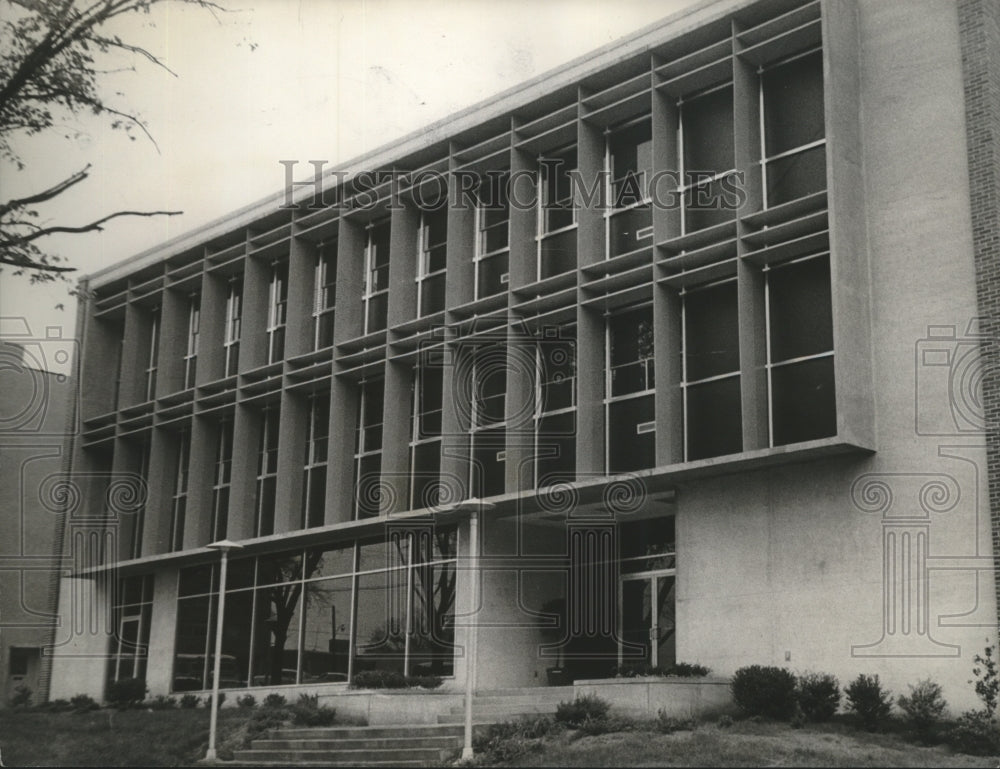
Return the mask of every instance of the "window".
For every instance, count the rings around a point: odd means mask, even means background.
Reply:
[[[824,254],[768,268],[766,275],[766,284],[768,315],[768,360],[772,445],[783,445],[835,435],[837,431],[829,256]]]
[[[655,463],[654,360],[653,306],[635,307],[610,315],[607,320],[606,363],[606,465],[610,473],[630,471],[652,467]]]
[[[505,344],[493,344],[476,349],[472,373],[471,426],[471,454],[472,458],[470,487],[473,495],[480,498],[505,493],[505,413],[506,397],[507,349]]]
[[[115,632],[110,640],[107,679],[108,683],[129,678],[146,679],[147,661],[147,646],[149,642],[153,592],[153,575],[127,577],[119,580],[112,607],[112,613]]]
[[[365,275],[363,295],[364,327],[364,334],[371,333],[385,329],[387,324],[389,279],[390,221],[386,219],[369,225],[367,231],[367,240],[365,252]]]
[[[224,340],[224,376],[228,377],[236,374],[238,365],[241,330],[242,282],[241,275],[230,279],[226,305],[226,322]]]
[[[177,462],[171,512],[170,548],[174,552],[182,550],[184,545],[184,538],[186,507],[188,488],[191,436],[189,429],[183,429],[178,436],[178,443]]]
[[[432,508],[438,504],[440,496],[440,470],[443,388],[444,365],[440,358],[433,359],[429,356],[422,365],[414,368],[412,394],[410,456],[410,480],[409,509]]]
[[[384,381],[379,378],[366,380],[359,384],[359,401],[355,456],[355,519],[379,516],[381,507],[381,463],[384,387]]]
[[[731,84],[684,99],[680,104],[681,124],[681,154],[683,222],[684,233],[691,232],[735,219],[735,202],[725,194],[724,179],[735,171],[734,119],[733,110],[733,90]]]
[[[131,558],[140,558],[142,554],[142,543],[144,532],[144,528],[146,491],[148,487],[150,466],[150,438],[147,436],[140,440],[138,447],[139,461],[137,471],[143,486],[143,504],[138,507],[134,514],[130,534],[130,545],[129,550]]]
[[[196,380],[198,345],[200,326],[200,295],[192,294],[189,300],[187,338],[186,350],[184,358],[184,389],[190,389],[195,386]]]
[[[229,561],[219,682],[225,688],[314,683],[346,683],[354,673],[366,670],[393,670],[407,675],[454,675],[454,619],[456,587],[457,530],[453,527],[416,526],[391,530],[386,539],[343,542]],[[219,595],[218,567],[212,564],[182,568],[179,578],[173,682],[173,692],[206,690],[211,686],[215,628]]]
[[[761,99],[763,107],[762,157],[766,206],[771,207],[826,189],[826,171],[822,54],[817,51],[785,61],[764,70],[760,77]]]
[[[576,268],[576,212],[571,174],[577,168],[577,152],[575,144],[552,153],[540,161],[540,180],[537,276],[539,280],[563,273]]]
[[[333,335],[336,293],[337,241],[319,243],[314,273],[313,334],[313,348],[317,350],[329,347],[333,344]]]
[[[233,435],[233,422],[231,417],[224,417],[219,424],[218,442],[214,469],[213,490],[213,496],[210,527],[210,542],[225,540],[228,526],[228,514],[232,465]]]
[[[277,262],[272,265],[269,287],[268,316],[266,331],[268,343],[268,363],[272,364],[282,360],[284,353],[284,339],[286,319],[287,301],[288,267],[287,262]]]
[[[552,327],[544,329],[536,349],[535,449],[536,462],[535,471],[536,487],[575,480],[576,402],[576,387],[575,327],[563,328]]]
[[[257,474],[255,519],[254,531],[256,536],[266,536],[274,533],[274,526],[279,438],[279,410],[277,406],[268,406],[262,411],[259,442]]]
[[[480,299],[500,293],[508,285],[510,204],[509,197],[510,172],[497,173],[488,172],[478,194],[478,203],[476,211],[477,231],[478,235],[474,259],[476,299]]]
[[[417,282],[418,316],[422,317],[443,311],[445,303],[445,281],[447,226],[447,206],[434,211],[422,211],[421,216],[421,225],[419,230]]]
[[[10,647],[8,661],[10,676],[18,676],[22,677],[28,675],[31,660],[39,656],[38,650],[34,648],[18,647]]]
[[[607,225],[607,254],[608,258],[631,252],[651,245],[653,240],[652,223],[652,212],[648,187],[652,173],[652,151],[651,120],[647,117],[609,132],[607,139],[607,168],[610,186],[608,192],[609,201],[606,213]]]
[[[731,280],[689,290],[683,294],[683,382],[685,411],[686,459],[694,460],[742,451],[739,339],[736,280]]]
[[[330,394],[327,390],[311,395],[309,399],[309,410],[304,468],[302,528],[310,528],[323,525],[325,521],[325,503],[330,411]]]
[[[148,348],[149,352],[147,362],[145,380],[145,400],[150,401],[156,398],[156,386],[159,344],[160,308],[155,306],[149,313],[149,341]]]

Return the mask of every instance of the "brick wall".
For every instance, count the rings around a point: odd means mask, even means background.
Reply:
[[[982,336],[981,349],[984,367],[983,397],[987,428],[988,479],[997,600],[1000,606],[1000,3],[996,0],[959,0],[958,7],[962,50],[971,210],[977,281],[977,294]]]

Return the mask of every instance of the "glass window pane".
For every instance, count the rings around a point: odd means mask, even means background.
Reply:
[[[619,550],[624,570],[628,562],[630,571],[644,571],[659,568],[673,568],[674,564],[663,562],[664,554],[671,554],[675,552],[675,519],[672,515],[628,522],[619,525]],[[643,563],[637,564],[632,559],[641,559]]]
[[[541,242],[539,278],[543,279],[564,273],[576,268],[576,230],[569,230],[545,237]]]
[[[505,462],[498,457],[505,448],[505,431],[501,428],[481,431],[473,435],[472,443],[473,481],[472,486],[475,495],[481,498],[504,493],[505,487]]]
[[[824,110],[822,54],[817,52],[765,71],[762,76],[762,83],[764,99],[766,153],[770,156],[824,138]]]
[[[576,412],[572,411],[545,417],[539,421],[539,433],[537,446],[538,456],[538,487],[561,482],[571,482],[575,480]]]
[[[213,588],[217,589],[217,579],[213,581],[213,567],[210,563],[186,568],[180,570],[179,581],[179,597],[203,594],[210,592]]]
[[[373,517],[379,515],[382,503],[381,474],[381,454],[363,456],[356,462],[357,470],[357,483],[355,493],[358,518]]]
[[[248,686],[250,663],[251,620],[253,615],[253,590],[245,590],[234,593],[227,593],[226,597],[222,638],[222,655],[220,665],[220,687],[225,688]]]
[[[329,545],[321,547],[306,551],[306,558],[311,568],[306,577],[333,577],[345,574],[351,574],[354,570],[354,543]]]
[[[409,675],[425,675],[448,676],[454,674],[454,618],[456,587],[456,574],[455,563],[431,564],[414,567],[412,581],[412,610],[410,622],[411,631]]]
[[[508,262],[509,256],[508,252],[503,252],[479,261],[478,266],[478,278],[477,295],[479,299],[496,294],[506,289],[507,285]]]
[[[439,502],[441,489],[440,476],[440,463],[441,441],[433,441],[428,443],[422,443],[413,447],[411,477],[412,487],[410,509],[430,508],[435,507]]]
[[[615,396],[644,391],[653,387],[652,375],[653,337],[652,306],[646,306],[635,310],[614,315],[609,320],[609,357],[611,368],[611,397]]]
[[[684,296],[685,328],[685,349],[686,381],[694,381],[739,370],[739,346],[738,329],[737,286],[735,280],[690,292]]]
[[[684,102],[682,109],[684,156],[684,168],[686,173],[699,172],[714,174],[733,168],[735,163],[733,109],[733,90],[729,86]]]
[[[254,585],[254,570],[255,558],[244,557],[244,558],[229,559],[227,566],[226,588],[228,593],[228,591],[251,587]]]
[[[739,376],[734,377],[695,385],[687,387],[687,460],[693,460],[738,452],[742,450],[742,437],[740,387]]]
[[[259,556],[258,566],[257,585],[265,585],[290,582],[301,578],[302,572],[302,550],[296,550],[282,553]]]
[[[650,205],[641,205],[615,213],[609,219],[609,258],[631,252],[651,245],[653,241],[652,222],[652,214]]]
[[[252,679],[253,686],[289,684],[296,683],[298,663],[299,633],[299,608],[302,583],[294,583],[256,589]]]
[[[354,672],[377,670],[404,672],[406,617],[406,599],[407,577],[405,569],[359,575],[356,604],[357,621],[354,650]]]
[[[608,409],[608,472],[623,472],[653,467],[655,463],[655,430],[639,431],[638,427],[655,421],[653,395],[639,397],[611,403]]]
[[[833,347],[832,318],[829,258],[825,256],[774,268],[768,274],[770,325],[770,354],[772,362],[776,362],[831,351]]]
[[[767,203],[770,208],[826,189],[826,167],[825,146],[818,146],[802,152],[787,156],[768,162],[766,167],[767,183]]]
[[[712,181],[706,181],[684,191],[685,231],[692,232],[734,220],[736,215],[735,200],[731,188],[731,182],[719,179]]]
[[[209,640],[210,596],[203,596],[179,600],[177,605],[176,642],[172,691],[179,692],[205,689],[207,680],[207,651]]]
[[[424,279],[421,285],[421,302],[420,315],[425,316],[438,312],[444,309],[445,301],[445,275],[444,273]]]
[[[352,603],[352,579],[348,577],[310,582],[305,585],[305,611],[302,650],[302,664],[301,683],[347,682],[350,647]]]
[[[774,445],[782,445],[832,436],[837,432],[834,374],[834,360],[831,356],[772,368],[772,419]]]
[[[387,319],[388,295],[386,292],[371,297],[368,304],[367,325],[367,333],[372,333],[386,328]]]

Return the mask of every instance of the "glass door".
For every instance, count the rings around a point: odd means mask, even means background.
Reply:
[[[625,576],[620,579],[619,588],[620,623],[619,664],[658,667],[668,667],[676,662],[675,641],[675,576],[672,570],[668,572]]]

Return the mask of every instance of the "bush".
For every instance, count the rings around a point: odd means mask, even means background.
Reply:
[[[218,706],[221,710],[225,702],[226,698],[226,692],[218,692]],[[205,708],[211,708],[212,702],[211,694],[204,697],[203,702]]]
[[[70,703],[74,712],[79,713],[86,713],[100,708],[100,704],[87,694],[79,694],[74,696],[70,699]]]
[[[253,709],[257,704],[256,698],[250,694],[245,694],[236,698],[237,706],[242,709]]]
[[[28,686],[21,684],[14,688],[14,692],[9,701],[10,705],[13,707],[29,707],[32,695],[32,690]]]
[[[253,710],[246,727],[246,734],[243,746],[248,747],[253,740],[259,738],[272,729],[281,728],[291,720],[292,716],[288,709],[283,707],[261,707]]]
[[[657,677],[704,677],[710,673],[710,669],[700,664],[678,662],[670,666],[652,666],[647,663],[625,663],[612,669],[612,677],[630,678],[648,676]]]
[[[869,676],[860,674],[845,690],[848,702],[848,708],[859,717],[863,726],[873,732],[890,714],[892,703],[892,694],[882,687],[878,675]]]
[[[69,712],[74,709],[70,701],[65,699],[57,699],[45,703],[41,703],[36,709],[42,712],[58,713]]]
[[[281,708],[287,706],[287,700],[283,695],[275,693],[269,693],[264,699],[262,705],[266,708]]]
[[[996,722],[991,718],[986,710],[971,710],[962,714],[947,730],[944,735],[945,741],[955,750],[972,755],[993,756],[1000,752],[1000,733],[997,728]]]
[[[109,704],[122,710],[138,706],[145,698],[147,690],[144,680],[133,678],[125,678],[113,682],[108,686],[107,695],[107,700]]]
[[[331,726],[335,723],[336,709],[325,705],[320,706],[318,702],[318,695],[301,694],[298,700],[290,709],[292,716],[293,723],[297,725],[314,727]]]
[[[782,668],[754,665],[738,669],[732,679],[731,687],[733,698],[737,706],[748,716],[758,716],[784,720],[790,717],[794,711],[796,700],[796,678],[792,673]]]
[[[829,720],[838,711],[841,697],[838,678],[831,674],[809,672],[799,676],[797,680],[796,691],[796,697],[803,717],[808,721],[821,722]]]
[[[200,698],[196,695],[190,693],[186,693],[179,699],[179,706],[183,709],[192,709],[197,708],[200,702]]]
[[[665,734],[669,734],[678,731],[693,730],[696,726],[694,719],[683,719],[669,716],[663,708],[658,710],[655,725],[656,730]]]
[[[146,707],[156,711],[174,709],[178,705],[175,699],[166,695],[159,695],[145,703]]]
[[[443,680],[437,676],[406,676],[394,671],[377,671],[362,671],[355,674],[350,683],[350,688],[357,689],[398,689],[419,687],[426,688],[438,688]]]
[[[897,701],[901,709],[906,713],[908,721],[920,739],[925,742],[933,741],[937,726],[946,707],[946,703],[942,696],[941,686],[926,678],[909,687],[911,691],[910,696],[900,695]]]
[[[556,721],[573,727],[579,727],[587,720],[604,719],[610,710],[610,703],[594,694],[590,694],[578,697],[572,701],[558,703],[555,717]]]
[[[726,714],[724,714],[718,717],[717,724],[718,728],[723,729],[729,728],[733,726],[734,722],[732,717]]]
[[[559,726],[547,717],[542,716],[535,718],[524,718],[514,721],[508,721],[490,725],[484,732],[474,737],[473,745],[475,752],[492,762],[510,761],[531,752],[536,752],[541,749],[540,739],[555,730]]]
[[[993,648],[988,639],[983,655],[975,654],[974,659],[975,666],[972,671],[975,677],[974,686],[976,693],[984,704],[985,714],[991,720],[995,715],[1000,695],[1000,674],[998,674],[997,663],[993,656]],[[970,679],[969,683],[974,683]]]

